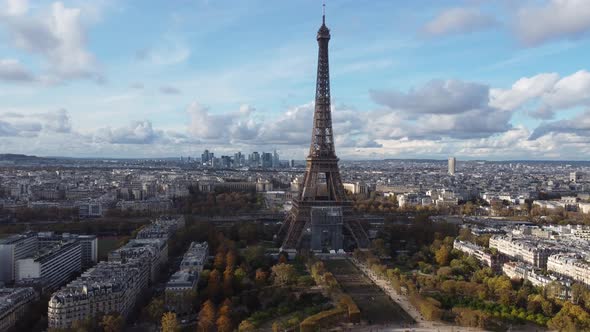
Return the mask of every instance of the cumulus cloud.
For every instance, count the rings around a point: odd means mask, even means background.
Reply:
[[[69,133],[71,130],[71,122],[69,114],[64,108],[56,111],[51,111],[40,113],[32,113],[8,112],[0,113],[0,128],[0,136],[29,137],[38,136],[42,131],[50,133]]]
[[[557,82],[552,89],[547,92],[543,97],[543,101],[552,108],[566,108],[581,105],[586,105],[590,103],[590,72],[585,70],[581,70],[573,74],[565,77],[564,77]]]
[[[515,82],[510,89],[490,89],[490,105],[497,108],[505,110],[515,110],[530,104],[535,109],[525,112],[531,117],[543,119],[551,119],[558,111],[574,107],[590,105],[590,72],[582,70],[561,78],[557,73],[544,73],[529,77],[524,77]]]
[[[583,113],[571,119],[562,120],[547,122],[540,125],[536,128],[530,136],[528,140],[535,140],[550,134],[571,134],[588,138],[590,135],[590,110],[588,110]]]
[[[488,28],[496,24],[496,19],[482,13],[478,9],[462,8],[452,8],[443,11],[439,14],[422,28],[422,32],[426,35],[432,37],[444,35],[459,34],[472,32]]]
[[[49,112],[41,114],[38,116],[45,120],[44,128],[50,131],[61,133],[67,133],[71,132],[72,128],[71,120],[68,112],[64,109],[61,109],[54,112]]]
[[[306,147],[310,144],[315,103],[309,103],[292,107],[274,117],[265,119],[257,117],[255,109],[247,105],[241,106],[239,110],[234,112],[214,113],[207,107],[195,102],[189,106],[188,111],[190,118],[189,130],[194,137],[202,141],[225,145],[237,143],[255,146],[274,146],[279,145],[297,147]],[[366,134],[367,113],[345,106],[333,107],[332,112],[333,126],[337,145],[343,147],[375,147],[380,145]]]
[[[460,114],[438,114],[428,115],[422,118],[417,121],[415,127],[409,130],[408,136],[412,138],[416,137],[420,138],[437,139],[441,139],[441,137],[447,137],[461,139],[466,139],[488,137],[498,133],[504,132],[512,128],[510,121],[512,116],[511,112],[502,111],[491,108],[484,108],[471,110]]]
[[[553,88],[559,79],[559,75],[556,73],[544,73],[529,77],[524,77],[515,82],[510,89],[490,89],[490,105],[497,108],[507,110],[513,110],[519,108],[531,99],[542,96]]]
[[[28,0],[7,0],[6,3],[6,14],[11,15],[20,15],[24,14],[28,11],[29,7]]]
[[[70,79],[89,78],[99,81],[103,79],[94,56],[86,48],[86,32],[81,20],[81,8],[68,8],[61,2],[54,2],[49,9],[43,8],[39,15],[30,14],[26,1],[18,0],[9,0],[8,5],[8,10],[0,15],[0,25],[5,27],[12,42],[15,46],[31,53],[39,55],[45,60],[48,73],[52,76],[51,81],[60,81]]]
[[[536,109],[528,111],[526,114],[533,118],[546,120],[553,119],[555,115],[555,111],[554,111],[550,108],[543,106]]]
[[[464,139],[486,137],[512,129],[511,121],[512,112],[490,106],[490,88],[482,84],[452,80],[435,80],[427,83],[423,86],[412,90],[406,93],[397,91],[371,91],[371,97],[377,103],[387,107],[388,111],[380,111],[370,115],[370,124],[367,129],[369,133],[377,139],[399,139],[404,137],[414,139],[434,139],[439,140],[445,137]]]
[[[42,130],[42,126],[39,122],[23,121],[19,120],[19,121],[8,122],[6,121],[0,120],[0,137],[28,137],[35,136]]]
[[[216,114],[211,113],[209,107],[203,105],[197,102],[192,102],[187,109],[190,118],[189,131],[195,138],[213,141],[222,141],[229,144],[233,141],[249,140],[257,137],[260,129],[259,125],[251,117],[256,110],[246,105],[242,105],[238,111]]]
[[[530,46],[535,46],[552,40],[563,39],[576,39],[588,34],[590,30],[590,2],[586,0],[551,0],[547,2],[523,7],[518,12],[514,24],[517,35],[524,44]]]
[[[151,121],[146,120],[144,121],[137,121],[132,123],[127,126],[113,128],[109,127],[98,129],[94,135],[94,142],[104,142],[112,144],[151,144],[156,142],[160,138],[162,133],[153,129]]]
[[[0,81],[19,82],[29,82],[34,80],[33,74],[28,71],[18,60],[12,59],[0,59]]]
[[[218,139],[227,135],[227,132],[232,121],[230,117],[219,115],[213,115],[209,113],[209,108],[194,101],[188,108],[187,111],[190,117],[189,131],[196,137],[204,139]]]
[[[260,140],[266,142],[272,142],[275,144],[309,144],[311,137],[311,132],[314,108],[314,103],[308,103],[290,108],[278,117],[269,121],[262,127],[260,135]]]
[[[434,80],[417,89],[413,89],[408,92],[374,90],[370,91],[370,95],[373,101],[394,110],[402,110],[410,114],[455,114],[486,106],[489,100],[489,89],[487,86],[480,84],[455,80]]]

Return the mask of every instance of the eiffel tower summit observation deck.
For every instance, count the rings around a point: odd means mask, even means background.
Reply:
[[[325,6],[322,24],[317,33],[318,50],[318,60],[314,118],[309,153],[306,160],[306,169],[302,187],[293,200],[293,207],[289,213],[280,231],[279,236],[285,235],[281,249],[291,251],[299,249],[310,249],[314,251],[349,249],[354,247],[367,248],[369,244],[368,235],[357,218],[353,215],[352,202],[347,198],[341,178],[334,143],[331,108],[328,46],[331,36],[325,20]]]

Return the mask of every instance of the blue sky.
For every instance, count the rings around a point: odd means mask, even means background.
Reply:
[[[218,154],[277,149],[284,158],[303,159],[307,153],[311,133],[317,50],[315,34],[321,23],[321,0],[271,1],[182,0],[170,1],[126,1],[104,0],[90,1],[0,0],[0,152],[89,157],[161,157],[200,154],[204,148],[214,149]],[[327,1],[327,23],[332,33],[330,48],[332,99],[337,153],[343,158],[446,158],[449,154],[465,159],[588,159],[590,130],[590,74],[586,60],[590,50],[590,0],[459,0],[453,1],[331,0]]]

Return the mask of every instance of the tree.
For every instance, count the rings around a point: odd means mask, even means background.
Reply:
[[[473,215],[476,209],[475,205],[471,202],[469,201],[463,205],[461,209],[461,214],[466,215]]]
[[[226,298],[219,309],[218,314],[221,315],[225,315],[230,316],[231,314],[232,308],[232,304],[231,300]]]
[[[103,329],[104,332],[121,332],[124,324],[123,318],[118,314],[111,314],[109,315],[104,315],[100,323],[100,325]]]
[[[296,272],[293,266],[289,264],[283,264],[278,264],[272,267],[272,272],[274,283],[277,285],[286,285],[291,284],[295,282],[296,276]]]
[[[219,270],[223,270],[225,266],[226,262],[225,260],[226,256],[225,256],[224,252],[220,251],[215,255],[214,261],[214,265],[215,269]]]
[[[72,327],[71,329],[77,332],[82,332],[93,331],[98,330],[98,323],[95,317],[87,317],[86,319],[82,320],[77,320],[72,323]]]
[[[231,332],[233,331],[232,322],[230,318],[226,315],[220,315],[216,322],[218,332]]]
[[[580,307],[569,302],[565,302],[561,310],[552,318],[548,322],[548,327],[555,330],[562,331],[586,331],[590,330],[590,315]]]
[[[239,324],[238,331],[241,332],[252,332],[256,331],[256,327],[255,326],[252,322],[248,320],[244,320]]]
[[[145,309],[146,312],[149,318],[152,322],[158,322],[161,318],[165,311],[164,310],[164,301],[162,297],[154,297],[149,303]]]
[[[216,312],[215,306],[211,300],[207,300],[207,301],[203,303],[202,307],[198,315],[198,332],[208,332],[214,330],[214,324],[215,320]]]
[[[233,294],[233,277],[234,273],[233,268],[232,269],[229,265],[224,272],[223,275],[223,293],[226,298],[231,297]]]
[[[441,247],[436,251],[435,255],[435,259],[437,263],[441,266],[445,266],[449,264],[450,258],[450,252],[446,245],[441,245]]]
[[[243,282],[244,278],[246,278],[247,275],[243,268],[239,268],[235,270],[234,274],[234,278],[238,285],[239,286]]]
[[[221,276],[219,271],[218,270],[214,270],[210,273],[207,288],[207,295],[208,293],[210,299],[217,301],[218,297],[220,296],[221,286]]]
[[[176,332],[180,330],[180,329],[177,318],[176,313],[171,312],[168,312],[164,313],[161,320],[162,332]]]
[[[260,267],[264,261],[265,255],[265,249],[261,246],[256,245],[254,246],[248,246],[244,251],[244,257],[247,263],[253,267],[254,268]]]
[[[234,268],[237,262],[237,255],[235,251],[236,250],[229,250],[227,254],[226,255],[226,268],[229,267]]]
[[[474,310],[467,308],[456,307],[451,310],[455,315],[455,320],[458,324],[462,326],[473,327],[484,329],[488,323],[490,319],[490,315],[479,310]]]
[[[256,284],[259,286],[263,286],[266,284],[268,276],[268,273],[263,270],[259,268],[259,269],[256,270],[255,277]]]

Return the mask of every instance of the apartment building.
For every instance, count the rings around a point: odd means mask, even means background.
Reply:
[[[184,216],[179,217],[162,217],[147,225],[139,231],[136,237],[137,239],[154,238],[163,238],[167,239],[171,237],[179,228],[184,228],[185,224]]]
[[[98,241],[96,235],[84,235],[67,233],[57,234],[53,232],[39,232],[37,235],[40,247],[50,245],[54,245],[63,241],[74,240],[79,241],[81,248],[81,265],[83,269],[89,268],[90,267],[97,263]]]
[[[21,259],[34,255],[38,249],[38,240],[34,233],[26,233],[24,234],[14,235],[0,240],[0,281],[6,283],[10,283],[15,280],[16,270],[16,262]]]
[[[181,315],[189,314],[192,309],[191,298],[196,292],[200,274],[207,259],[209,251],[208,242],[199,243],[193,241],[185,254],[181,262],[179,271],[174,273],[166,285],[165,292],[165,302],[167,309]]]
[[[555,255],[551,255],[548,259],[547,268],[550,271],[563,276],[571,278],[588,286],[590,286],[590,264],[577,255],[573,254],[559,254]]]
[[[147,288],[149,277],[149,270],[140,260],[126,263],[114,262],[101,262],[85,272],[78,278],[52,295],[48,307],[48,328],[59,328],[63,329],[70,328],[75,321],[81,321],[90,317],[97,317],[106,313],[117,312],[123,317],[127,317],[135,305],[138,297],[143,290]]]
[[[145,264],[149,271],[149,283],[151,284],[156,280],[162,266],[167,262],[168,256],[168,245],[166,239],[152,238],[154,239],[132,239],[124,246],[115,250],[110,252],[108,256],[109,261],[125,263],[134,260],[138,260]]]
[[[81,244],[76,240],[69,240],[50,247],[44,248],[35,255],[29,258],[19,259],[16,263],[16,281],[20,281],[26,279],[41,279],[48,290],[56,289],[68,281],[72,274],[81,271]]]
[[[502,254],[507,256],[512,259],[525,262],[535,267],[545,269],[547,268],[547,261],[550,255],[558,253],[558,249],[540,246],[537,241],[524,238],[515,238],[509,235],[495,235],[490,238],[489,245],[490,248],[494,248]]]
[[[8,331],[15,326],[17,322],[27,314],[30,307],[33,303],[39,299],[38,294],[31,288],[0,288],[0,331]]]
[[[501,272],[503,260],[500,256],[489,253],[484,250],[487,249],[483,247],[470,242],[465,241],[455,240],[453,244],[453,248],[462,252],[468,255],[474,256],[479,261],[489,267],[496,272]]]

